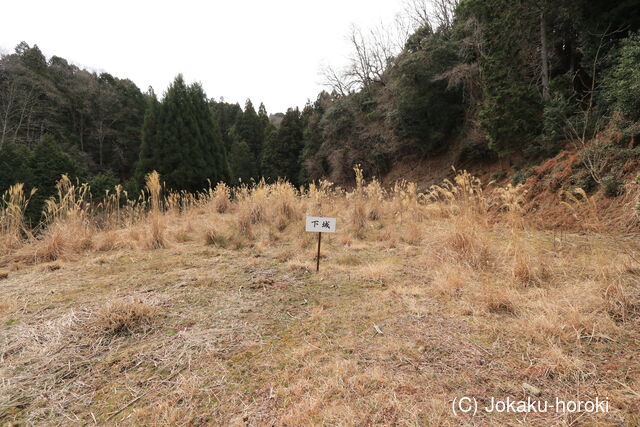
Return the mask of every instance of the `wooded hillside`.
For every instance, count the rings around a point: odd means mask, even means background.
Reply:
[[[639,157],[634,141],[640,133],[640,11],[636,1],[572,0],[553,1],[415,0],[407,3],[404,32],[379,29],[368,32],[354,28],[350,36],[353,47],[351,62],[343,69],[326,69],[327,90],[302,109],[292,108],[272,122],[263,104],[257,110],[249,99],[243,107],[210,98],[198,83],[189,84],[179,75],[160,98],[151,88],[143,92],[130,80],[84,70],[59,57],[46,58],[37,46],[20,43],[13,52],[0,58],[0,193],[18,181],[38,190],[30,205],[33,222],[62,172],[90,183],[95,198],[121,183],[131,197],[139,191],[145,174],[157,169],[171,189],[196,191],[221,180],[230,183],[285,177],[298,186],[324,177],[339,183],[351,182],[353,164],[361,164],[368,175],[382,175],[408,154],[430,157],[455,149],[457,158],[470,162],[513,157],[524,159],[513,182],[524,182],[531,167],[556,154],[569,144],[580,150],[580,161],[574,166],[575,184],[590,192],[607,185],[615,196],[619,172],[626,161]],[[607,129],[606,141],[591,143]]]

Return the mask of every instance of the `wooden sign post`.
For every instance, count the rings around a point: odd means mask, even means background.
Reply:
[[[316,272],[319,272],[320,257],[321,241],[321,235],[326,232],[331,233],[336,233],[337,218],[317,217],[306,217],[306,226],[305,228],[306,232],[318,232],[317,262],[316,267]]]

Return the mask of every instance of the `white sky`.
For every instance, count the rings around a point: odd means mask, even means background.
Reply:
[[[322,89],[319,71],[322,64],[345,65],[350,49],[345,37],[352,23],[366,29],[391,20],[402,10],[402,0],[324,0],[320,1],[286,0],[201,1],[189,0],[173,1],[67,1],[5,0],[2,6],[3,23],[0,27],[0,48],[6,53],[12,51],[22,39],[32,46],[36,43],[46,56],[58,55],[77,65],[98,71],[106,71],[119,78],[131,78],[144,92],[150,84],[160,96],[176,75],[183,72],[186,81],[201,81],[209,97],[216,98],[223,96],[227,102],[238,102],[242,105],[250,96],[256,108],[263,101],[269,112],[285,111],[288,106],[303,106],[307,99],[315,100],[317,93]]]

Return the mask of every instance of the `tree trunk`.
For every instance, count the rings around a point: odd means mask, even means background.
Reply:
[[[82,113],[80,113],[80,146],[81,152],[85,153],[84,152],[84,117]]]
[[[542,72],[542,94],[543,100],[547,101],[550,97],[549,78],[548,51],[547,42],[546,24],[545,13],[543,9],[540,14],[540,28],[541,50]]]
[[[103,122],[100,122],[98,137],[99,147],[99,165],[101,169],[103,165],[103,147],[104,139],[103,126]]]
[[[4,107],[5,107],[4,115],[3,120],[2,133],[0,136],[0,149],[3,147],[8,130],[9,126],[8,123],[10,114],[12,107],[14,96],[14,87],[12,83],[7,89],[7,93],[6,95],[7,101]]]

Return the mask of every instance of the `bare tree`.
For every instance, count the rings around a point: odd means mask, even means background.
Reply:
[[[118,104],[118,100],[113,87],[109,84],[99,79],[93,79],[90,91],[92,98],[91,103],[91,107],[93,115],[93,128],[91,134],[98,143],[98,163],[100,167],[104,167],[104,149],[106,140],[113,136],[114,132],[113,126],[122,119],[123,111]]]
[[[11,122],[15,113],[14,105],[16,104],[17,88],[15,81],[10,80],[8,81],[3,79],[0,83],[0,126],[1,130],[0,139],[0,150],[4,145],[7,134],[11,131]]]
[[[540,39],[541,67],[542,89],[542,97],[544,101],[548,101],[550,98],[549,69],[549,59],[547,38],[546,21],[546,16],[543,7],[540,12]]]
[[[441,79],[447,81],[448,88],[459,87],[461,88],[466,107],[466,113],[467,119],[471,119],[475,116],[476,108],[482,96],[482,87],[481,83],[483,79],[482,70],[480,62],[486,55],[482,26],[475,18],[471,18],[463,23],[467,36],[460,41],[458,53],[462,60],[459,64],[437,76],[436,79]]]
[[[367,86],[373,82],[381,82],[387,65],[386,58],[388,51],[388,46],[385,46],[373,31],[367,38],[358,27],[352,26],[350,33],[348,37],[353,49],[347,74],[351,79],[361,86]]]
[[[324,84],[337,94],[343,96],[358,88],[366,87],[374,83],[386,84],[385,74],[388,68],[393,65],[397,55],[404,47],[410,31],[409,26],[404,18],[397,15],[395,21],[389,26],[381,24],[365,32],[353,24],[347,37],[352,49],[348,65],[340,70],[329,66],[324,66],[320,72],[323,77]]]
[[[345,70],[337,70],[333,67],[329,65],[325,65],[320,72],[323,78],[323,84],[328,87],[331,91],[340,96],[345,96],[350,93],[355,83],[346,75]]]
[[[26,131],[25,141],[28,142],[29,133],[32,127],[36,125],[33,116],[37,106],[39,92],[36,88],[35,83],[25,77],[26,73],[22,66],[12,62],[3,58],[4,60],[0,66],[0,149],[11,136],[14,142],[18,142],[21,135],[21,131]]]
[[[404,12],[415,28],[426,27],[432,28],[431,15],[430,0],[405,0],[404,7]]]
[[[433,20],[436,24],[438,28],[442,28],[448,31],[452,29],[454,21],[454,16],[455,10],[460,0],[430,0],[432,4],[433,12]]]
[[[415,28],[424,27],[428,27],[434,29],[441,29],[448,31],[453,27],[454,15],[455,10],[460,0],[405,0],[404,11],[408,18],[413,24]]]

